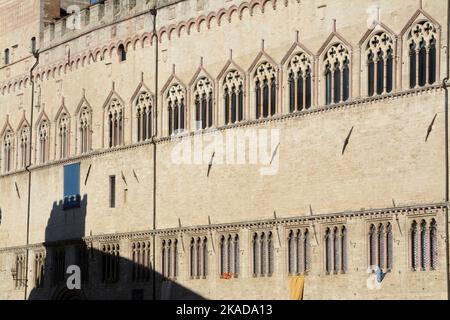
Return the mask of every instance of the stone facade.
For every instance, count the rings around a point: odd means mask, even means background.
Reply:
[[[83,296],[90,299],[152,298],[153,280],[136,282],[134,270],[143,264],[148,269],[155,265],[157,298],[256,299],[288,299],[290,274],[305,274],[305,299],[447,299],[446,176],[444,102],[445,91],[442,84],[448,62],[446,46],[446,4],[444,0],[402,1],[360,1],[350,6],[346,0],[301,1],[297,0],[209,0],[157,1],[156,34],[149,10],[155,1],[105,1],[49,23],[52,3],[37,0],[20,4],[21,15],[40,12],[31,18],[13,19],[11,13],[1,19],[0,50],[16,50],[12,59],[0,63],[0,213],[0,299],[24,299],[24,278],[28,278],[27,299],[67,298],[60,270],[78,263],[89,277],[83,280]],[[80,163],[80,206],[70,210],[64,207],[64,165]],[[306,270],[290,272],[290,230],[308,230]],[[370,45],[383,40],[386,63],[376,71],[386,73],[381,92],[370,95]],[[290,77],[294,63],[302,65],[304,83],[301,108],[291,111]],[[244,139],[245,161],[228,163],[222,149],[234,135]],[[236,95],[236,107],[242,106],[242,121],[230,122],[224,91],[234,85],[242,95]],[[31,37],[38,37],[39,63],[33,75],[35,83],[32,119],[30,110],[32,89],[29,72],[35,61],[29,50]],[[368,268],[375,263],[387,272],[380,289],[367,288]],[[252,164],[252,136],[263,141],[261,134],[272,134],[268,152],[261,146],[256,161]],[[257,86],[268,82],[268,116],[263,103],[258,109]],[[327,64],[334,69],[335,55],[341,55],[341,72],[327,85]],[[327,231],[347,230],[337,238],[338,249],[327,246]],[[410,47],[417,36],[417,74],[412,75]],[[193,149],[192,158],[179,161],[176,150]],[[221,242],[232,234],[234,255]],[[111,206],[111,176],[115,176],[115,205]],[[143,109],[147,113],[151,129],[143,130]],[[0,9],[13,10],[10,1],[2,0]],[[28,221],[28,185],[31,174],[30,212]],[[373,247],[372,224],[376,228],[377,242]],[[422,72],[421,44],[426,47]],[[158,82],[154,68],[158,51]],[[327,92],[338,100],[327,103]],[[156,208],[156,226],[153,222],[153,204]],[[255,233],[258,250],[255,261]],[[265,90],[259,94],[265,102]],[[31,144],[31,159],[27,155]]]

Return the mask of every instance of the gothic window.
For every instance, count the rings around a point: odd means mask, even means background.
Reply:
[[[45,255],[43,252],[39,252],[35,254],[34,265],[34,277],[35,287],[38,288],[42,288],[44,285],[44,277],[45,259]]]
[[[26,284],[25,281],[27,270],[25,263],[25,255],[23,254],[17,254],[15,258],[14,273],[14,277],[13,277],[15,288],[18,289],[24,288]]]
[[[204,280],[207,276],[208,260],[207,262],[208,257],[207,244],[207,238],[197,237],[196,238],[192,237],[190,245],[190,275],[191,279],[198,279],[203,278]]]
[[[171,279],[176,279],[178,276],[178,239],[166,239],[162,241],[161,250],[161,273],[164,278]]]
[[[59,157],[60,159],[64,159],[68,157],[69,153],[70,128],[70,119],[68,115],[69,114],[64,113],[63,112],[58,121],[58,128],[59,150]]]
[[[290,112],[294,112],[306,110],[311,107],[312,95],[312,81],[311,70],[312,70],[310,58],[304,53],[298,53],[294,55],[289,64],[289,100]]]
[[[276,111],[277,91],[277,82],[276,71],[273,65],[268,62],[263,62],[257,69],[254,76],[255,90],[256,112],[256,117],[257,119],[270,117],[275,115]]]
[[[392,92],[393,88],[393,81],[394,71],[393,67],[394,55],[394,44],[391,36],[384,32],[379,32],[373,36],[367,44],[366,51],[368,59],[367,63],[368,65],[368,95],[372,96],[376,94],[380,95]]]
[[[341,269],[344,274],[347,270],[347,230],[345,226],[343,226],[341,230],[341,240],[342,256]]]
[[[424,219],[421,223],[420,228],[420,245],[421,243],[420,249],[421,262],[420,260],[421,267],[421,270],[426,270],[427,266],[428,243],[427,234],[427,224]]]
[[[132,280],[135,282],[149,282],[151,275],[151,249],[149,241],[140,241],[132,243]]]
[[[333,103],[338,103],[346,101],[349,99],[350,89],[350,57],[348,49],[341,44],[334,44],[325,55],[324,61],[326,104],[329,105]]]
[[[228,72],[224,80],[223,86],[224,90],[224,101],[225,123],[226,125],[231,124],[242,121],[244,118],[244,83],[243,79],[241,75],[236,69],[232,71]]]
[[[438,265],[438,246],[437,239],[438,241],[437,229],[437,225],[436,220],[432,219],[431,223],[430,224],[430,231],[429,229],[430,235],[430,265],[432,270],[436,270]]]
[[[392,247],[393,241],[392,228],[390,223],[384,223],[384,222],[377,225],[373,224],[370,226],[369,237],[369,265],[372,267],[377,267],[383,270],[388,270],[392,268]]]
[[[196,127],[198,129],[205,129],[211,127],[213,124],[213,97],[214,93],[213,86],[212,82],[206,77],[201,77],[196,83],[194,90],[195,103]]]
[[[333,228],[330,227],[326,229],[325,234],[324,240],[325,258],[325,270],[328,275],[332,273],[337,274],[340,272],[345,273],[347,268],[347,230],[345,226],[340,227],[336,226]]]
[[[418,226],[416,221],[413,221],[411,228],[410,234],[411,240],[411,267],[413,271],[417,271],[419,263],[419,254],[418,245],[419,241],[418,230]]]
[[[235,234],[230,234],[226,235],[221,235],[219,244],[220,248],[220,274],[221,278],[232,277],[236,278],[239,276],[240,268],[240,261],[239,256],[240,252],[239,245],[239,236]]]
[[[331,232],[330,228],[327,228],[325,234],[325,269],[327,274],[331,273],[332,264],[331,259],[332,248],[331,247]]]
[[[119,279],[120,252],[120,248],[119,244],[105,244],[102,248],[102,281],[105,283],[116,283]]]
[[[437,224],[435,219],[428,221],[424,219],[420,222],[420,226],[416,221],[412,221],[411,232],[411,267],[413,271],[418,271],[419,269],[423,271],[430,270],[436,270],[438,261],[437,228]]]
[[[172,85],[168,92],[167,97],[168,121],[169,135],[178,134],[182,132],[185,128],[185,116],[186,112],[185,99],[185,92],[180,84]]]
[[[14,138],[12,130],[7,129],[3,137],[3,152],[4,172],[6,173],[11,171],[13,166],[13,144]]]
[[[38,128],[39,150],[39,157],[40,163],[46,163],[49,159],[50,143],[49,138],[50,140],[50,125],[48,121],[49,120],[43,119]]]
[[[109,104],[108,113],[108,119],[109,141],[109,146],[110,148],[119,146],[123,145],[124,137],[124,108],[120,102],[117,98],[113,98]]]
[[[25,169],[28,164],[29,159],[30,143],[29,141],[30,137],[30,130],[29,126],[25,125],[20,129],[18,139],[20,151],[19,160],[19,164],[20,168]]]
[[[91,150],[91,138],[92,126],[91,121],[92,117],[90,109],[86,106],[82,107],[79,115],[79,119],[80,127],[79,125],[80,135],[80,150],[83,155]]]
[[[272,232],[255,232],[253,238],[253,273],[255,277],[272,276],[274,269],[274,258],[273,237]]]
[[[393,239],[392,226],[389,222],[386,228],[386,256],[386,267],[388,270],[392,269],[393,265]]]
[[[148,92],[142,92],[137,99],[136,104],[137,129],[137,136],[138,142],[148,141],[152,136],[152,114],[153,110],[152,105],[152,98]]]
[[[410,77],[410,88],[422,87],[428,84],[434,84],[436,80],[437,47],[436,28],[430,21],[423,21],[415,24],[411,30],[408,37],[409,55]]]

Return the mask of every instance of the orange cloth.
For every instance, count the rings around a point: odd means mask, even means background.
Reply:
[[[291,291],[290,296],[290,300],[303,300],[304,290],[304,286],[305,280],[304,276],[300,276],[296,277],[291,277],[290,282],[290,289]]]

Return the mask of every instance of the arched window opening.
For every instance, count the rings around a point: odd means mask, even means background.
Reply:
[[[168,239],[166,240],[162,240],[161,245],[161,273],[163,278],[174,279],[178,277],[178,239]]]
[[[123,145],[124,137],[124,109],[122,105],[117,98],[113,98],[109,105],[108,112],[109,138],[109,148],[117,147]]]
[[[42,164],[46,163],[49,159],[50,145],[49,141],[50,135],[50,125],[48,121],[47,120],[43,120],[40,124],[38,129],[39,145],[39,155],[40,163]]]
[[[391,36],[384,32],[379,32],[370,39],[367,44],[366,50],[368,58],[368,95],[372,96],[375,94],[380,95],[392,92],[393,88],[393,80],[394,72],[393,63],[394,43]]]
[[[79,115],[79,119],[80,141],[80,148],[81,154],[83,154],[88,153],[91,149],[91,136],[92,130],[91,119],[91,113],[90,109],[86,106],[85,106],[83,107],[82,107]]]
[[[183,132],[185,128],[185,92],[180,84],[175,84],[170,87],[167,95],[168,113],[168,117],[169,135],[174,135],[179,134]]]
[[[420,258],[421,266],[421,270],[425,271],[427,268],[427,262],[428,256],[427,258],[428,252],[428,235],[427,224],[425,220],[424,219],[421,223],[420,230],[420,243],[421,241],[420,250],[420,254],[421,260]]]
[[[330,274],[331,273],[332,265],[331,257],[332,253],[331,242],[331,230],[328,228],[327,227],[325,234],[325,270],[327,274]]]
[[[271,232],[266,233],[262,232],[260,233],[255,233],[253,237],[253,272],[255,277],[273,276],[274,268],[274,255],[273,240],[273,236]]]
[[[311,61],[309,57],[304,53],[296,53],[290,61],[288,70],[289,74],[289,94],[290,112],[296,112],[305,110],[311,108],[311,98],[312,94],[311,89],[312,88],[311,81]]]
[[[19,133],[19,138],[20,156],[19,160],[20,162],[19,164],[21,169],[22,169],[26,168],[29,163],[29,154],[30,142],[29,144],[30,136],[30,129],[28,125],[24,125],[21,129]]]
[[[6,48],[8,49],[5,49],[4,54],[4,64],[6,65],[10,64],[10,49]]]
[[[386,229],[386,245],[387,249],[386,254],[387,254],[386,261],[386,266],[387,270],[391,270],[393,265],[393,237],[392,226],[389,222]]]
[[[229,72],[226,76],[223,84],[224,88],[225,121],[226,125],[235,123],[243,120],[243,97],[244,83],[243,79],[241,75],[238,71],[234,70]]]
[[[377,249],[377,237],[375,225],[372,224],[370,227],[369,236],[369,264],[370,266],[374,266],[376,265]]]
[[[342,44],[334,44],[327,52],[324,57],[324,62],[325,88],[326,104],[337,103],[343,102],[348,100],[350,96],[350,58],[348,49]]]
[[[419,263],[419,255],[418,244],[419,240],[418,233],[418,226],[416,221],[413,221],[410,233],[411,239],[411,267],[413,271],[417,271]]]
[[[192,279],[196,278],[197,279],[206,278],[207,274],[207,237],[203,238],[197,237],[199,238],[192,238],[190,248],[190,275]]]
[[[343,226],[341,230],[342,234],[341,235],[341,241],[342,255],[341,257],[342,261],[341,266],[341,270],[343,273],[347,272],[347,230],[345,226]]]
[[[153,122],[152,111],[152,99],[149,93],[145,92],[142,92],[137,99],[136,102],[137,139],[138,142],[142,142],[147,141],[152,138],[152,126]]]
[[[31,40],[31,53],[35,54],[34,53],[36,52],[37,48],[36,37],[32,37]]]
[[[118,54],[120,63],[121,62],[126,61],[127,57],[127,54],[125,48],[123,44],[120,44],[118,48]]]
[[[288,271],[290,275],[293,275],[294,273],[294,267],[295,251],[294,253],[295,240],[294,231],[291,230],[289,233],[288,242]]]
[[[432,220],[430,224],[430,231],[429,229],[430,235],[430,264],[431,270],[436,270],[438,266],[438,249],[439,251],[438,244],[437,223],[435,219],[432,219]]]
[[[68,157],[69,153],[70,130],[70,119],[68,115],[69,114],[63,113],[60,117],[58,122],[59,148],[59,157],[60,159],[64,159]]]
[[[333,233],[333,270],[336,275],[340,270],[340,240],[339,229],[336,227],[335,226]]]
[[[4,170],[2,170],[6,173],[11,171],[13,166],[13,147],[14,135],[12,131],[8,129],[5,133],[3,137],[3,157],[4,167],[3,165]]]
[[[213,84],[210,79],[202,76],[197,82],[194,88],[195,103],[196,109],[196,126],[197,130],[204,129],[212,127],[213,123],[213,101],[214,89]]]
[[[276,103],[277,99],[277,82],[276,71],[274,67],[268,62],[263,62],[257,69],[254,76],[255,86],[256,115],[257,119],[270,117],[275,115],[277,107]]]
[[[419,21],[412,27],[408,37],[408,41],[410,61],[410,88],[422,87],[427,85],[431,85],[435,83],[437,79],[436,77],[437,71],[437,58],[436,41],[437,31],[435,26],[430,21]]]

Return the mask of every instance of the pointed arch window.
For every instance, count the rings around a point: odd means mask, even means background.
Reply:
[[[326,104],[329,105],[333,103],[340,103],[348,100],[350,96],[350,55],[348,49],[342,44],[339,43],[332,46],[327,52],[324,57],[325,94]]]
[[[117,147],[123,145],[124,137],[124,109],[122,104],[117,98],[113,98],[109,104],[108,113],[108,119],[109,141],[109,148]]]
[[[428,21],[422,21],[417,23],[412,27],[408,37],[409,56],[410,88],[422,87],[427,85],[431,85],[435,83],[437,79],[436,77],[437,71],[437,31],[435,25]]]
[[[389,222],[382,222],[377,225],[373,224],[370,226],[369,237],[369,266],[373,267],[377,267],[383,270],[390,270],[392,267],[392,241],[393,243],[392,227]]]
[[[161,273],[164,278],[172,279],[176,279],[178,276],[178,239],[164,239],[161,243]]]
[[[435,219],[432,219],[431,223],[430,224],[430,231],[429,229],[430,235],[430,266],[432,270],[436,270],[438,265],[438,245],[437,241],[438,241],[437,227],[437,223]]]
[[[133,264],[132,269],[132,278],[133,282],[149,282],[151,277],[151,243],[143,241],[141,242],[134,242],[132,245],[132,260]]]
[[[194,88],[195,105],[196,123],[196,129],[204,129],[212,127],[214,115],[213,114],[214,110],[213,106],[214,100],[214,89],[213,84],[210,79],[202,76],[197,82]]]
[[[239,257],[240,253],[239,244],[239,236],[236,234],[229,234],[225,235],[222,235],[220,239],[220,278],[237,278],[239,275],[240,265],[240,261]]]
[[[372,37],[368,42],[366,48],[368,71],[368,94],[369,96],[386,94],[392,92],[393,88],[393,82],[394,70],[393,66],[394,56],[394,43],[391,36],[384,32],[379,32]]]
[[[242,121],[244,118],[244,82],[242,76],[237,70],[233,70],[229,71],[225,77],[223,85],[224,95],[224,101],[225,123],[226,125],[231,124]]]
[[[273,65],[268,62],[263,62],[257,69],[254,76],[255,90],[256,112],[256,117],[257,119],[270,117],[276,115],[277,103],[277,83],[276,70]]]
[[[312,71],[311,63],[311,59],[304,53],[298,53],[294,55],[289,64],[289,100],[290,112],[294,112],[306,110],[311,107],[312,95],[312,82],[311,69]]]
[[[418,229],[418,225],[416,221],[413,221],[411,228],[410,237],[411,235],[411,267],[413,271],[417,271],[419,263],[419,247],[418,249],[419,242]]]
[[[325,266],[325,270],[327,274],[332,274],[345,273],[347,269],[347,230],[345,226],[337,226],[333,227],[328,227],[325,231],[324,244]]]
[[[309,234],[308,227],[304,229],[293,229],[289,230],[287,242],[287,259],[288,271],[289,275],[305,275],[309,269]]]
[[[190,252],[190,275],[191,279],[201,279],[201,278],[205,279],[207,276],[208,261],[207,242],[207,237],[191,237]]]
[[[178,134],[183,132],[185,128],[185,109],[186,111],[185,102],[185,92],[180,84],[175,84],[170,87],[167,96],[168,120],[169,135]]]
[[[138,142],[148,141],[152,136],[152,126],[153,120],[152,114],[153,110],[152,105],[152,99],[149,93],[144,92],[139,95],[136,101],[137,133],[137,138]]]
[[[411,238],[410,242],[411,252],[411,269],[414,271],[422,270],[420,271],[436,270],[438,263],[438,246],[437,223],[435,219],[427,220],[429,219],[423,219],[420,224],[416,221],[412,221],[410,234]]]
[[[80,150],[82,155],[83,154],[88,153],[91,149],[92,129],[91,118],[92,120],[91,111],[88,106],[83,106],[80,111],[79,118],[80,145]]]
[[[30,141],[29,143],[30,137],[30,129],[28,125],[24,125],[20,130],[18,139],[19,143],[20,153],[19,158],[19,162],[20,168],[24,169],[28,165],[29,159]]]
[[[49,159],[50,145],[50,125],[48,120],[44,119],[45,120],[42,120],[38,128],[39,150],[39,159],[41,164],[42,164],[46,163]]]
[[[59,157],[60,159],[64,159],[68,157],[69,153],[70,130],[70,118],[68,114],[66,113],[62,113],[58,121],[58,129]]]
[[[13,146],[14,136],[13,132],[9,129],[7,129],[3,137],[3,152],[4,172],[6,173],[11,171],[13,167]]]
[[[272,276],[274,271],[274,258],[273,237],[272,232],[255,232],[253,236],[253,241],[252,245],[253,249],[253,271],[254,277]]]

